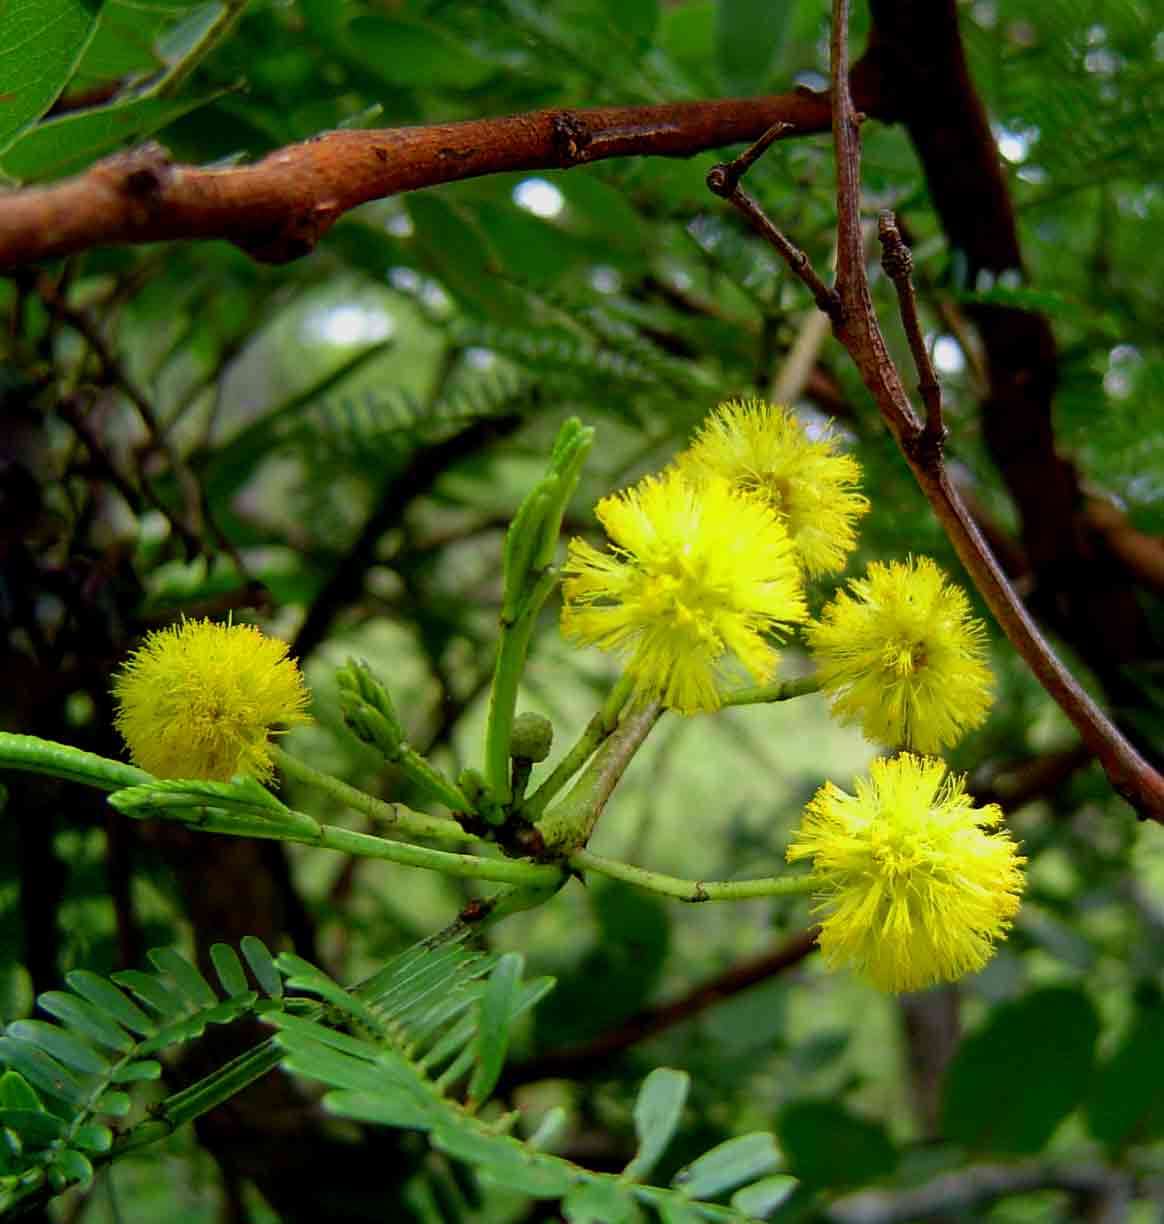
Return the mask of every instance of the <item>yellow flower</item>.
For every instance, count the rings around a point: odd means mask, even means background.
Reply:
[[[840,452],[827,430],[816,440],[810,439],[799,421],[787,410],[756,399],[724,402],[702,427],[691,447],[677,459],[681,468],[697,480],[714,474],[727,479],[737,489],[761,497],[778,515],[791,536],[806,575],[812,577],[840,571],[856,542],[854,523],[869,510],[869,501],[856,490],[861,468],[854,457]]]
[[[675,468],[599,502],[595,512],[615,548],[607,554],[578,539],[571,541],[565,569],[562,629],[568,638],[631,654],[626,670],[636,678],[639,691],[685,713],[718,708],[717,672],[731,653],[759,683],[771,679],[778,655],[765,636],[807,618],[799,574],[789,537],[771,510],[757,500],[738,493],[720,478],[695,487]]]
[[[948,583],[942,569],[925,557],[903,563],[871,563],[864,578],[849,583],[852,594],[841,591],[807,632],[823,690],[831,697],[832,712],[844,722],[859,723],[868,739],[891,746],[905,746],[933,753],[956,742],[964,733],[985,721],[991,703],[992,677],[986,662],[986,631],[981,621],[970,618],[968,598],[960,588]]]
[[[907,992],[981,969],[994,953],[994,941],[1004,937],[1020,904],[1025,859],[1007,831],[996,831],[1003,817],[997,804],[975,809],[960,776],[946,776],[942,761],[903,754],[872,762],[870,781],[857,780],[855,797],[828,783],[810,800],[787,856],[790,862],[811,857],[819,889],[816,909],[822,914],[820,946],[829,967],[852,966],[881,989]]]
[[[268,779],[273,771],[268,735],[277,724],[290,725],[310,721],[304,710],[309,697],[297,663],[287,657],[287,645],[248,625],[223,625],[204,620],[187,622],[150,634],[114,679],[113,691],[118,708],[115,722],[136,764],[159,778],[195,778],[226,781],[238,773]]]

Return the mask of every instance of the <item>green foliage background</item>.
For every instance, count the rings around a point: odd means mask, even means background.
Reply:
[[[308,258],[273,269],[221,242],[94,250],[42,271],[0,282],[5,488],[0,610],[6,632],[0,725],[109,752],[107,677],[140,630],[181,613],[253,608],[251,582],[267,591],[265,624],[291,641],[353,549],[364,567],[304,658],[320,721],[290,737],[292,751],[380,795],[418,800],[339,724],[331,676],[348,654],[363,655],[391,686],[412,740],[454,771],[478,752],[496,623],[501,533],[565,417],[579,415],[599,432],[566,528],[592,533],[594,500],[666,461],[721,398],[771,388],[812,309],[800,287],[703,187],[713,153],[681,161],[640,157],[560,172],[492,176],[371,204],[342,219]],[[588,1168],[619,1168],[634,1152],[632,1101],[653,1067],[683,1068],[692,1086],[663,1174],[729,1136],[773,1130],[802,1189],[771,1218],[844,1217],[844,1196],[875,1185],[890,1194],[994,1160],[1096,1165],[1134,1189],[1130,1219],[1159,1213],[1163,861],[1159,828],[1138,824],[1091,765],[1010,814],[1031,861],[1029,894],[1012,937],[985,972],[955,989],[900,1003],[808,960],[609,1058],[580,1058],[572,1075],[501,1089],[532,1121],[561,1104],[570,1116],[559,1150]],[[233,164],[335,127],[425,124],[554,107],[652,103],[824,85],[828,16],[820,0],[560,0],[454,4],[446,0],[38,3],[0,5],[0,92],[21,100],[0,125],[0,170],[25,185],[52,179],[148,136],[185,162]],[[1012,532],[1017,520],[980,436],[981,354],[949,321],[984,300],[1044,312],[1060,344],[1055,436],[1094,496],[1113,499],[1142,533],[1164,532],[1161,447],[1164,67],[1157,0],[978,0],[959,6],[963,40],[1005,160],[1028,274],[1024,282],[969,285],[930,205],[929,188],[901,128],[865,125],[865,187],[870,204],[900,208],[912,233],[924,314],[944,373],[953,457],[987,513]],[[847,785],[873,751],[812,699],[663,723],[620,789],[593,847],[674,874],[721,878],[772,871],[803,802],[826,777]],[[118,830],[101,807],[57,786],[35,804],[14,780],[0,835],[0,1013],[14,1020],[69,970],[124,970],[126,949],[176,943],[192,954],[236,933],[208,927],[176,859],[199,852]],[[552,974],[558,985],[514,1030],[511,1068],[586,1042],[770,949],[810,920],[801,901],[685,907],[602,883],[573,889],[490,933],[495,951],[521,951],[529,978]],[[313,931],[317,958],[338,981],[355,981],[446,922],[469,896],[456,882],[295,849],[279,910]],[[53,1206],[56,1220],[299,1218],[257,1193],[253,1165],[217,1168],[187,1130],[117,1165],[101,1192]],[[923,552],[959,567],[840,348],[828,340],[800,405],[811,421],[830,410],[861,460],[872,508],[851,573],[870,560]],[[455,1165],[392,1133],[392,1178],[313,1170],[315,1182],[383,1219],[553,1220],[523,1195],[465,1186]],[[950,758],[985,791],[1031,759],[1072,747],[1074,734],[1002,642],[996,643],[997,710]],[[763,206],[825,267],[835,222],[830,142],[824,136],[775,145],[748,180]],[[610,659],[564,646],[551,608],[537,636],[522,705],[551,717],[562,747],[579,733],[614,676]],[[1075,1219],[1082,1200],[1051,1173],[1042,1183],[955,1217],[1004,1221]],[[483,431],[366,544],[360,534],[381,503],[415,479],[418,456],[476,426]],[[1144,699],[1126,716],[1152,750],[1160,748],[1159,659],[1144,659],[1133,674]],[[192,474],[212,523],[188,549],[168,523]],[[60,405],[77,407],[132,488],[120,490]],[[53,301],[91,319],[121,366],[112,372]],[[145,434],[124,382],[139,388],[161,423],[169,453]],[[45,114],[48,104],[117,82],[120,90],[97,105]],[[47,52],[34,66],[21,50],[19,15]],[[570,1220],[613,1219],[611,1207],[581,1205]],[[1159,626],[1158,593],[1144,586],[1139,606]],[[289,801],[319,816],[318,799],[287,786]],[[869,15],[857,5],[855,43],[862,45]],[[263,914],[262,888],[239,908]]]

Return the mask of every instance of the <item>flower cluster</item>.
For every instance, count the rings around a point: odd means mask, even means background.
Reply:
[[[725,666],[733,659],[758,683],[772,679],[778,658],[770,640],[807,619],[803,578],[840,569],[855,543],[854,523],[869,505],[855,489],[860,467],[826,434],[814,441],[789,412],[751,400],[725,403],[704,426],[689,449],[665,472],[598,504],[597,514],[614,548],[607,554],[578,539],[572,542],[565,571],[563,629],[570,638],[628,654],[628,669],[641,691],[684,713],[718,708]]]
[[[806,577],[817,577],[840,571],[856,544],[855,523],[869,510],[869,502],[857,489],[861,469],[855,458],[840,451],[827,427],[813,440],[790,412],[754,399],[726,402],[702,427],[690,448],[677,460],[681,469],[696,479],[724,477],[738,490],[755,496],[773,508],[793,540]]]
[[[565,569],[562,627],[566,637],[629,653],[628,669],[642,693],[684,713],[718,707],[717,669],[731,652],[753,678],[763,681],[773,673],[778,655],[765,635],[780,635],[807,615],[792,543],[775,513],[759,501],[734,491],[725,479],[711,479],[697,487],[676,468],[598,503],[596,513],[615,549],[604,553],[582,540],[572,540]]]
[[[801,583],[842,569],[856,542],[856,524],[870,506],[858,489],[860,468],[827,431],[812,439],[792,414],[754,399],[722,404],[670,469],[598,504],[597,515],[612,545],[608,552],[574,539],[565,568],[563,630],[572,639],[623,652],[639,691],[685,713],[718,707],[725,664],[733,658],[761,684],[774,674],[777,657],[772,641],[808,619]],[[908,990],[959,977],[984,965],[1018,909],[1024,861],[1008,833],[997,831],[999,808],[977,809],[940,761],[907,753],[872,765],[871,780],[858,782],[853,796],[829,784],[809,803],[787,856],[791,862],[809,858],[822,921],[821,945],[828,965],[851,965],[886,990]],[[873,565],[832,600],[804,633],[833,714],[879,744],[931,754],[949,746],[986,719],[992,697],[985,627],[971,616],[969,600],[928,557]]]
[[[890,991],[914,990],[980,969],[993,955],[995,941],[1003,937],[1019,907],[1024,859],[1008,832],[998,830],[1003,814],[995,804],[975,809],[960,778],[948,776],[942,761],[905,754],[872,762],[870,781],[857,781],[855,796],[827,783],[809,803],[787,855],[790,862],[811,858],[821,921],[820,946],[829,967],[847,965],[865,974],[874,985]]]
[[[308,693],[297,664],[287,657],[287,645],[248,625],[223,625],[206,620],[190,621],[150,634],[114,679],[113,692],[117,704],[116,725],[137,765],[160,778],[191,778],[227,781],[239,773],[266,780],[274,772],[269,737],[273,729],[307,722]]]
[[[868,738],[891,747],[904,746],[931,753],[953,744],[985,720],[991,704],[991,674],[985,660],[986,631],[982,623],[970,617],[968,599],[929,558],[920,558],[902,563],[871,563],[864,578],[855,580],[829,604],[807,634],[823,690],[830,696],[832,712],[843,722],[859,724]]]

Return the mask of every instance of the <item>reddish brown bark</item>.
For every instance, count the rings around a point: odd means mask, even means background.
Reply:
[[[274,152],[253,166],[207,169],[172,164],[162,148],[152,144],[100,162],[81,175],[50,186],[24,189],[0,197],[0,267],[12,267],[109,243],[136,243],[174,239],[228,238],[262,261],[283,262],[305,255],[342,214],[367,201],[456,180],[509,171],[568,168],[607,158],[635,155],[690,156],[701,151],[755,139],[778,120],[801,134],[828,130],[829,106],[824,96],[805,91],[763,98],[690,102],[654,106],[559,110],[422,127],[360,131],[336,131]]]

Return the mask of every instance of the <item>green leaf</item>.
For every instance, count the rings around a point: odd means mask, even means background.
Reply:
[[[781,1162],[781,1155],[773,1136],[766,1132],[758,1132],[728,1140],[718,1145],[679,1171],[672,1180],[672,1185],[682,1190],[688,1197],[700,1199],[710,1198],[775,1170]]]
[[[633,1114],[639,1149],[624,1171],[624,1176],[633,1180],[642,1180],[648,1176],[671,1140],[678,1126],[690,1086],[690,1078],[687,1072],[661,1067],[652,1071],[643,1082],[634,1106]]]
[[[508,1137],[483,1133],[468,1125],[444,1121],[433,1130],[433,1145],[451,1156],[472,1165],[479,1175],[494,1183],[536,1198],[562,1198],[570,1189],[574,1181],[569,1165],[553,1157],[530,1152]]]
[[[210,956],[224,992],[229,996],[244,994],[250,991],[250,985],[241,961],[232,947],[223,943],[215,943],[210,950]]]
[[[13,1108],[0,1108],[0,1127],[9,1128],[17,1133],[24,1144],[34,1147],[45,1147],[57,1141],[65,1131],[66,1123],[55,1115],[43,1110],[37,1110]]]
[[[112,981],[129,990],[145,1003],[159,1012],[163,1017],[167,1018],[181,1014],[185,1009],[185,1004],[181,997],[153,975],[137,970],[123,970],[112,975]]]
[[[778,1133],[793,1173],[802,1181],[819,1186],[842,1186],[863,1184],[892,1172],[897,1163],[897,1152],[882,1125],[857,1116],[836,1102],[802,1099],[788,1103],[779,1114]]]
[[[66,175],[84,168],[101,156],[121,147],[138,142],[179,118],[207,104],[223,92],[218,92],[201,98],[176,101],[145,98],[128,100],[99,108],[71,113],[46,121],[27,132],[0,156],[0,169],[12,178],[25,182]]]
[[[35,1111],[43,1108],[37,1093],[18,1072],[9,1070],[0,1075],[0,1109],[31,1110]]]
[[[14,1069],[31,1084],[43,1092],[55,1097],[75,1108],[81,1108],[84,1104],[88,1094],[82,1085],[73,1075],[37,1046],[4,1035],[0,1040],[0,1062]]]
[[[9,0],[0,10],[0,151],[4,150],[46,112],[65,87],[94,33],[103,0]]]
[[[129,1113],[132,1103],[128,1094],[118,1090],[109,1090],[101,1094],[97,1101],[94,1112],[108,1115],[114,1117],[124,1117]]]
[[[507,953],[501,957],[488,979],[479,1007],[479,1027],[476,1045],[477,1063],[470,1081],[468,1095],[471,1102],[479,1104],[488,1098],[499,1078],[508,1047],[512,1016],[521,982],[522,958],[518,953]]]
[[[73,1143],[82,1151],[100,1154],[110,1151],[113,1137],[111,1130],[106,1126],[99,1124],[88,1124],[78,1128],[73,1135]]]
[[[1092,1135],[1110,1149],[1151,1142],[1164,1135],[1164,1003],[1156,998],[1136,1012],[1122,1041],[1096,1073],[1086,1105],[1087,1125]]]
[[[123,1027],[144,1036],[150,1036],[157,1030],[157,1024],[112,983],[90,971],[79,969],[66,974],[66,981],[76,993],[107,1014]]]
[[[255,936],[243,936],[240,942],[240,948],[252,973],[265,993],[272,998],[281,998],[283,993],[283,980],[276,967],[273,957],[262,940]]]
[[[446,88],[460,91],[474,89],[496,74],[497,69],[444,30],[417,22],[375,15],[361,15],[352,20],[348,29],[348,41],[351,51],[388,84],[405,87]]]
[[[964,1040],[947,1072],[943,1093],[942,1124],[945,1137],[976,1150],[1015,1154],[1031,1154],[1040,1151],[1063,1119],[1082,1101],[1093,1068],[1099,1025],[1094,1007],[1084,992],[1068,987],[1048,987],[995,1009],[980,1030]]]
[[[183,995],[192,1003],[200,1007],[210,1007],[218,1002],[218,997],[199,970],[172,948],[154,948],[148,952],[148,957],[160,972],[169,974]]]
[[[561,1203],[562,1214],[570,1224],[640,1224],[646,1218],[629,1190],[613,1182],[603,1180],[591,1182],[575,1188]]]
[[[765,84],[776,56],[784,41],[794,0],[718,0],[716,28],[716,53],[722,75],[729,87],[751,93]]]
[[[401,1092],[394,1092],[383,1085],[369,1090],[339,1090],[328,1092],[324,1097],[324,1105],[332,1113],[351,1119],[398,1129],[427,1130],[432,1122],[429,1110],[421,1103]]]
[[[50,991],[38,996],[38,1004],[42,1009],[96,1042],[123,1053],[133,1049],[134,1042],[124,1030],[107,1018],[100,1009],[70,993]]]
[[[766,1218],[784,1203],[796,1188],[799,1180],[790,1174],[773,1174],[737,1191],[731,1198],[731,1205],[748,1216]]]
[[[11,1023],[6,1030],[9,1036],[24,1040],[40,1047],[57,1060],[66,1066],[86,1074],[102,1074],[109,1066],[108,1061],[91,1047],[62,1027],[37,1020],[22,1020]]]
[[[82,1153],[72,1149],[65,1149],[57,1155],[52,1168],[51,1179],[58,1184],[86,1184],[92,1178],[93,1170],[91,1163]]]
[[[114,1071],[110,1078],[112,1083],[128,1083],[160,1080],[161,1074],[161,1064],[151,1059],[142,1059],[125,1064]]]

